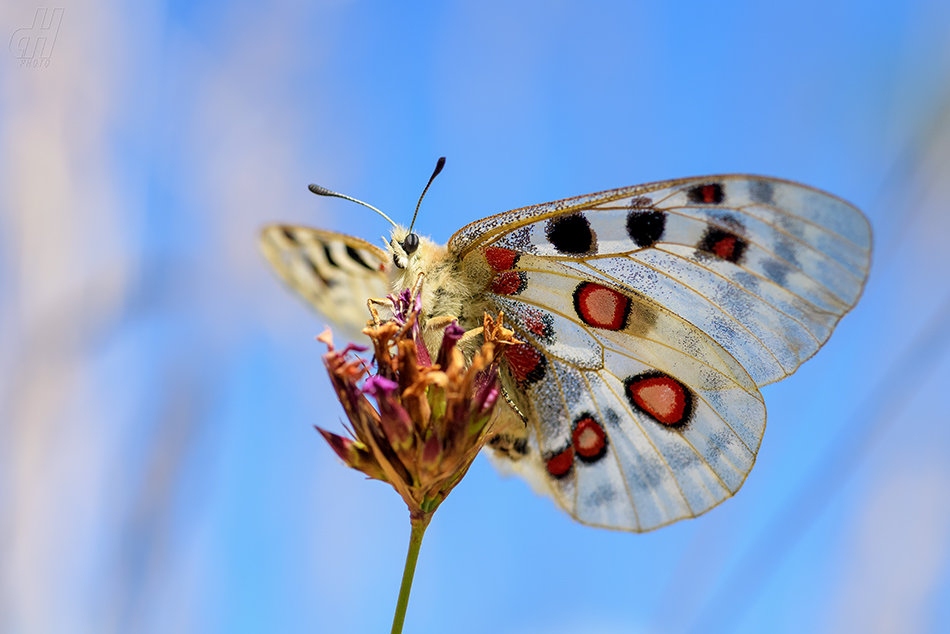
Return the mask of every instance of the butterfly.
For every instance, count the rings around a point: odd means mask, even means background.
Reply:
[[[736,493],[752,468],[765,430],[766,410],[760,388],[790,375],[825,343],[838,322],[859,300],[869,271],[872,230],[860,210],[835,196],[794,182],[752,175],[718,175],[665,181],[607,191],[509,211],[468,224],[442,246],[395,223],[385,251],[356,237],[298,226],[274,225],[262,229],[261,249],[281,279],[352,336],[367,323],[366,301],[415,285],[421,274],[422,326],[427,345],[433,349],[441,338],[441,328],[455,318],[466,331],[481,325],[483,312],[502,313],[521,343],[507,349],[500,371],[506,402],[501,405],[489,444],[498,464],[527,478],[535,488],[549,495],[578,522],[640,533],[704,513]],[[311,185],[315,193],[353,199]]]

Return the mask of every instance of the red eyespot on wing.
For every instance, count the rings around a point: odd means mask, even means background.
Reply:
[[[727,260],[733,261],[736,244],[737,236],[729,235],[720,240],[712,246],[712,252],[720,258]]]
[[[699,251],[713,255],[723,260],[740,264],[748,244],[745,239],[735,233],[715,227],[709,227],[697,247]]]
[[[520,386],[525,387],[543,378],[546,372],[547,364],[547,359],[539,350],[528,344],[518,344],[507,347],[505,354],[509,368],[516,381]]]
[[[546,314],[534,309],[526,308],[523,315],[523,323],[528,332],[542,340],[549,343],[553,340],[554,331],[553,326],[553,320],[550,315]]]
[[[591,282],[581,282],[574,291],[574,305],[577,316],[585,323],[591,326],[608,330],[621,330],[625,328],[630,309],[630,299],[621,293],[607,287]]]
[[[498,272],[511,270],[514,266],[520,254],[515,251],[509,249],[498,247],[489,247],[484,250],[485,258],[491,268]]]
[[[572,434],[572,442],[574,450],[580,460],[589,463],[595,462],[606,456],[607,438],[604,428],[588,413],[584,413],[574,422]]]
[[[719,204],[723,202],[724,198],[723,186],[719,183],[708,184],[695,186],[687,190],[687,197],[691,202],[701,204]]]
[[[527,277],[524,271],[505,271],[495,276],[491,284],[491,292],[500,295],[516,295],[522,292],[526,287]]]
[[[562,478],[569,474],[573,466],[574,450],[570,445],[568,447],[547,459],[546,463],[546,467],[549,474],[556,478]]]
[[[664,373],[655,371],[630,377],[624,381],[625,393],[629,401],[634,408],[646,414],[663,425],[674,427],[686,424],[692,412],[692,395],[686,386]]]

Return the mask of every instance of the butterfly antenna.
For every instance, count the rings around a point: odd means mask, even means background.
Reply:
[[[315,184],[311,184],[307,188],[313,193],[320,196],[339,198],[353,202],[371,209],[379,214],[388,221],[395,227],[396,223],[389,218],[385,213],[373,206],[352,197],[329,190],[321,186]]]
[[[412,221],[409,228],[409,233],[412,233],[412,229],[422,201],[429,187],[435,178],[443,169],[445,162],[445,157],[440,157],[437,162],[435,169],[428,182],[416,206]]]

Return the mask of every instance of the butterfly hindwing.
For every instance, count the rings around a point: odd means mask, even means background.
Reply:
[[[279,276],[319,311],[344,329],[344,334],[354,339],[363,335],[358,334],[366,324],[368,317],[366,302],[368,298],[382,298],[391,292],[385,265],[387,258],[385,252],[365,241],[348,235],[297,226],[274,225],[263,228],[261,238],[262,251]]]
[[[553,496],[580,521],[594,525],[643,531],[702,513],[736,492],[750,470],[764,430],[765,412],[757,387],[737,362],[712,339],[668,311],[640,297],[565,274],[518,269],[525,275],[525,287],[517,296],[492,295],[496,310],[503,310],[524,342],[508,353],[507,389],[526,396],[525,410],[536,439],[537,452],[528,458],[547,474]],[[609,310],[601,310],[603,329],[564,315],[597,299],[598,292],[606,296]],[[524,254],[517,265],[528,267],[539,259]],[[577,300],[572,288],[587,291],[588,299]]]
[[[555,498],[578,520],[595,525],[642,531],[705,512],[738,490],[752,466],[765,427],[765,408],[757,387],[789,375],[825,342],[839,319],[856,303],[867,275],[871,233],[861,212],[831,195],[785,181],[747,176],[719,176],[627,188],[509,212],[464,227],[448,244],[484,284],[486,307],[504,312],[525,344],[508,352],[507,389],[522,396],[536,451],[528,462],[542,472]]]

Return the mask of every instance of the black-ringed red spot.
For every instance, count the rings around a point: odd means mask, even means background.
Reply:
[[[663,425],[674,428],[682,426],[688,422],[692,413],[693,403],[692,393],[685,385],[666,374],[658,371],[652,371],[629,377],[624,380],[624,392],[628,400],[635,410],[642,412]]]
[[[749,190],[751,199],[755,202],[768,205],[774,205],[774,184],[766,180],[751,180],[749,183]]]
[[[576,288],[573,295],[575,311],[578,316],[584,323],[597,328],[618,331],[626,327],[630,309],[630,298],[617,291],[593,282],[581,282]]]
[[[525,272],[521,271],[505,271],[495,276],[490,287],[491,292],[500,295],[516,295],[522,292],[526,288],[527,282],[527,276]]]
[[[530,308],[526,308],[521,316],[522,323],[527,331],[538,338],[548,343],[552,343],[554,336],[554,326],[553,319],[551,315],[535,309]]]
[[[719,183],[711,183],[702,185],[694,186],[687,190],[687,196],[690,202],[700,204],[719,204],[723,202],[724,198],[723,186]]]
[[[548,221],[546,229],[546,235],[548,240],[559,253],[570,255],[590,255],[596,251],[596,237],[590,226],[588,219],[582,213],[574,213],[553,218]]]
[[[572,471],[574,458],[574,448],[569,444],[566,448],[546,456],[546,468],[549,474],[555,478],[560,479],[569,475]]]
[[[713,227],[709,227],[697,247],[699,251],[733,263],[740,263],[748,245],[747,241],[736,233]]]
[[[592,414],[585,412],[576,419],[572,425],[572,445],[579,460],[585,463],[593,463],[598,461],[606,455],[607,449],[607,435],[602,425],[596,420]]]
[[[516,344],[507,347],[505,355],[509,369],[519,386],[524,388],[540,380],[545,376],[547,367],[547,358],[536,348],[528,344]]]
[[[661,239],[665,230],[666,213],[655,210],[635,210],[628,213],[626,227],[629,237],[639,247],[644,248],[649,247]]]
[[[487,247],[484,251],[484,255],[489,266],[497,272],[512,270],[516,264],[520,254],[515,251],[509,249],[498,247]]]

